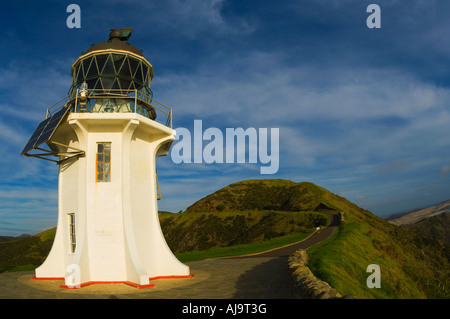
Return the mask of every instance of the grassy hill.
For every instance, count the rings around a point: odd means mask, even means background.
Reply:
[[[440,241],[449,247],[450,243],[450,231],[449,233],[450,225],[450,212],[444,212],[444,213],[421,220],[413,224],[408,224],[399,226],[413,231],[427,238],[433,238]]]
[[[448,247],[436,240],[394,225],[341,197],[311,183],[298,183],[282,180],[252,180],[235,183],[207,196],[190,206],[185,212],[193,214],[204,211],[217,212],[231,210],[262,209],[287,210],[302,210],[319,211],[325,209],[330,209],[344,213],[345,222],[331,239],[314,246],[308,250],[311,260],[310,267],[314,274],[329,283],[345,295],[355,295],[361,298],[450,298],[449,286],[450,254]],[[370,275],[366,270],[369,264],[378,264],[381,269],[382,289],[369,289],[366,284],[366,279]]]
[[[401,227],[396,226],[366,210],[362,209],[345,199],[327,191],[323,195],[323,202],[329,206],[344,212],[345,222],[331,239],[317,245],[308,250],[311,260],[310,268],[317,276],[326,281],[342,293],[348,295],[355,295],[361,298],[450,298],[450,275],[450,252],[449,247],[438,241]],[[364,284],[368,276],[366,269],[369,264],[378,264],[381,269],[381,289],[370,289]]]
[[[31,236],[27,234],[22,234],[22,235],[14,237],[15,236],[0,236],[0,242],[6,242],[18,240],[26,237],[27,237]]]
[[[51,248],[55,236],[56,228],[51,229],[33,236],[29,236],[12,241],[0,243],[0,272],[8,271],[29,270],[34,269],[38,266],[43,263]]]
[[[186,209],[186,213],[195,212],[209,212],[232,211],[259,210],[294,211],[315,211],[328,208],[322,201],[322,195],[325,190],[311,183],[304,182],[300,183],[296,183],[288,180],[250,180],[234,183],[198,201]]]
[[[295,233],[311,234],[316,226],[324,226],[329,223],[327,216],[316,212],[287,212],[265,211],[239,211],[241,212],[201,213],[192,214],[186,213],[173,215],[169,215],[160,216],[161,227],[165,236],[167,243],[174,253],[204,250],[216,247],[226,247],[244,244],[256,243],[265,241]]]
[[[182,214],[160,213],[161,225],[167,241],[172,250],[180,255],[212,249],[233,249],[246,245],[253,248],[264,243],[275,245],[282,245],[281,238],[292,240],[308,234],[317,222],[322,225],[327,222],[321,211],[332,210],[344,213],[345,222],[339,227],[331,238],[307,250],[311,260],[309,266],[316,276],[326,281],[344,295],[352,295],[362,298],[450,298],[449,286],[450,254],[449,247],[442,242],[405,228],[394,225],[383,219],[339,196],[311,183],[299,183],[283,180],[251,180],[232,184],[194,203]],[[21,265],[33,264],[43,258],[46,249],[50,250],[51,240],[50,233],[45,236],[41,235],[23,239],[28,240],[27,244],[18,242],[0,243],[0,270],[15,265],[9,261],[6,263],[5,254]],[[369,275],[366,271],[369,264],[378,264],[381,269],[381,288],[368,288],[365,281]],[[1,245],[18,245],[14,248],[6,248]]]

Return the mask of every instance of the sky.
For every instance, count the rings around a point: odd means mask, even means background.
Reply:
[[[242,0],[52,1],[4,2],[0,15],[2,31],[0,57],[0,138],[2,153],[0,160],[0,235],[34,234],[56,226],[58,201],[58,166],[51,162],[19,155],[38,124],[45,118],[46,109],[66,95],[71,84],[70,68],[73,62],[92,44],[107,40],[111,28],[133,27],[129,42],[139,48],[154,67],[155,75],[152,82],[153,98],[173,108],[173,128],[193,130],[195,120],[202,120],[203,129],[217,128],[225,133],[226,128],[277,128],[279,132],[279,167],[275,174],[260,174],[261,163],[175,163],[171,154],[157,159],[157,167],[162,196],[158,209],[174,212],[183,211],[197,200],[230,184],[247,179],[287,179],[297,182],[308,181],[325,188],[382,217],[435,204],[450,199],[450,21],[450,2],[446,0],[341,0],[254,1]],[[81,28],[68,28],[68,4],[79,4]],[[377,4],[381,10],[381,28],[368,28],[369,4]]]

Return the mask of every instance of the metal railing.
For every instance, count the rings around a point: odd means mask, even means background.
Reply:
[[[142,92],[136,89],[131,90],[113,89],[97,89],[94,91],[87,91],[83,92],[79,89],[78,88],[47,109],[46,118],[47,118],[64,107],[70,107],[70,111],[76,113],[136,113],[158,122],[168,127],[172,128],[172,109]]]

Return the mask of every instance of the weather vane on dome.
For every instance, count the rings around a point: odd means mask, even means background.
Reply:
[[[113,39],[114,38],[118,38],[123,41],[128,41],[131,35],[132,29],[132,28],[127,27],[129,28],[115,29],[111,29],[110,35],[109,36],[109,40]]]

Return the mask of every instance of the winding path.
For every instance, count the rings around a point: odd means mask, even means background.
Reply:
[[[286,257],[290,255],[296,251],[300,249],[306,249],[331,237],[333,234],[336,226],[339,226],[340,222],[340,218],[338,214],[334,213],[326,212],[320,212],[327,215],[330,217],[330,222],[328,226],[324,228],[317,231],[307,238],[300,242],[289,245],[258,254],[253,255],[249,256],[241,256],[244,257]]]
[[[280,299],[294,299],[289,285],[288,256],[299,249],[306,249],[330,237],[340,222],[338,214],[326,213],[330,218],[330,225],[316,232],[303,241],[266,252],[245,256],[205,260],[187,263],[195,277],[187,279],[161,279],[152,281],[156,287],[139,290],[125,285],[94,285],[78,289],[66,289],[58,288],[62,281],[32,281],[34,272],[20,272],[0,274],[0,298],[27,299],[71,299],[75,298],[98,299],[121,298],[144,299]]]

